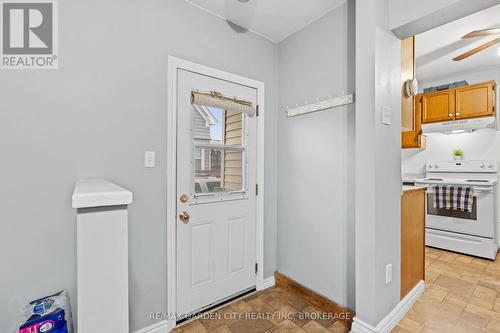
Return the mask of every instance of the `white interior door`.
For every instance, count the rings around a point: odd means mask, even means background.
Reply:
[[[255,263],[256,259],[256,195],[255,191],[256,177],[256,118],[235,111],[209,107],[194,107],[191,103],[191,91],[216,91],[228,96],[249,101],[256,105],[257,91],[249,87],[184,70],[179,69],[177,87],[178,100],[177,109],[177,258],[177,313],[181,315],[192,313],[209,306],[256,285]]]

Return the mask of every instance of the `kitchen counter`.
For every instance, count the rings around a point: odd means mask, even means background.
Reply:
[[[423,179],[427,177],[426,176],[425,174],[402,174],[402,180],[403,182],[407,182],[411,183],[414,182],[419,179]]]
[[[426,189],[426,187],[422,186],[410,186],[404,185],[402,188],[403,192],[404,194],[404,192],[417,190]]]

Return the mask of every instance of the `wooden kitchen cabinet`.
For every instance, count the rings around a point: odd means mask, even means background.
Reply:
[[[425,274],[425,189],[421,188],[410,188],[404,189],[401,201],[401,279],[400,296],[402,300],[420,281],[424,280]]]
[[[429,94],[417,95],[417,99],[420,96],[422,99],[421,107],[422,107],[422,123],[428,123],[444,121],[453,120],[455,115],[455,90],[446,90]]]
[[[426,139],[421,133],[421,123],[422,119],[421,114],[420,100],[418,100],[413,96],[408,96],[406,92],[406,84],[407,80],[415,79],[415,37],[413,36],[406,39],[401,42],[401,123],[402,127],[401,146],[403,149],[408,148],[425,148],[426,143]]]
[[[413,131],[415,129],[414,112],[414,96],[408,96],[406,93],[406,81],[415,78],[415,37],[411,37],[401,41],[401,93],[402,97],[401,101],[402,113],[402,119],[401,123],[403,132]]]
[[[414,100],[415,106],[413,114],[414,118],[414,123],[415,129],[412,131],[402,131],[402,149],[409,148],[426,148],[426,137],[421,134],[421,130],[422,116],[421,112],[422,108],[421,109],[422,97],[416,96]]]
[[[494,116],[496,111],[496,81],[488,81],[458,88],[450,89],[437,92],[417,95],[416,98],[421,100],[421,104],[415,103],[415,114],[420,107],[422,116],[422,123],[431,123],[435,122],[448,121],[489,116]]]
[[[495,106],[496,102],[495,98],[495,84],[494,80],[489,82],[470,85],[456,90],[456,110],[455,115],[456,119],[463,119],[487,116],[492,116],[495,112]]]

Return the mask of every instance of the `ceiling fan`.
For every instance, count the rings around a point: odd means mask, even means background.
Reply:
[[[488,48],[500,43],[500,36],[479,46],[460,55],[452,59],[455,61],[460,61]],[[465,39],[483,37],[493,35],[500,35],[500,28],[493,28],[491,29],[475,30],[463,36],[462,39]]]

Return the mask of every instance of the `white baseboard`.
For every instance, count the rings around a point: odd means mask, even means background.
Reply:
[[[262,288],[259,290],[262,290],[273,287],[275,284],[275,280],[274,276],[271,276],[271,277],[264,279],[262,283]]]
[[[171,331],[175,326],[175,321],[171,320],[163,320],[165,321],[158,322],[154,324],[136,331],[132,333],[167,333]]]
[[[399,322],[406,314],[416,302],[420,297],[425,290],[425,285],[424,281],[420,281],[397,305],[376,327],[364,322],[357,317],[353,317],[353,322],[351,332],[356,333],[389,333]]]

